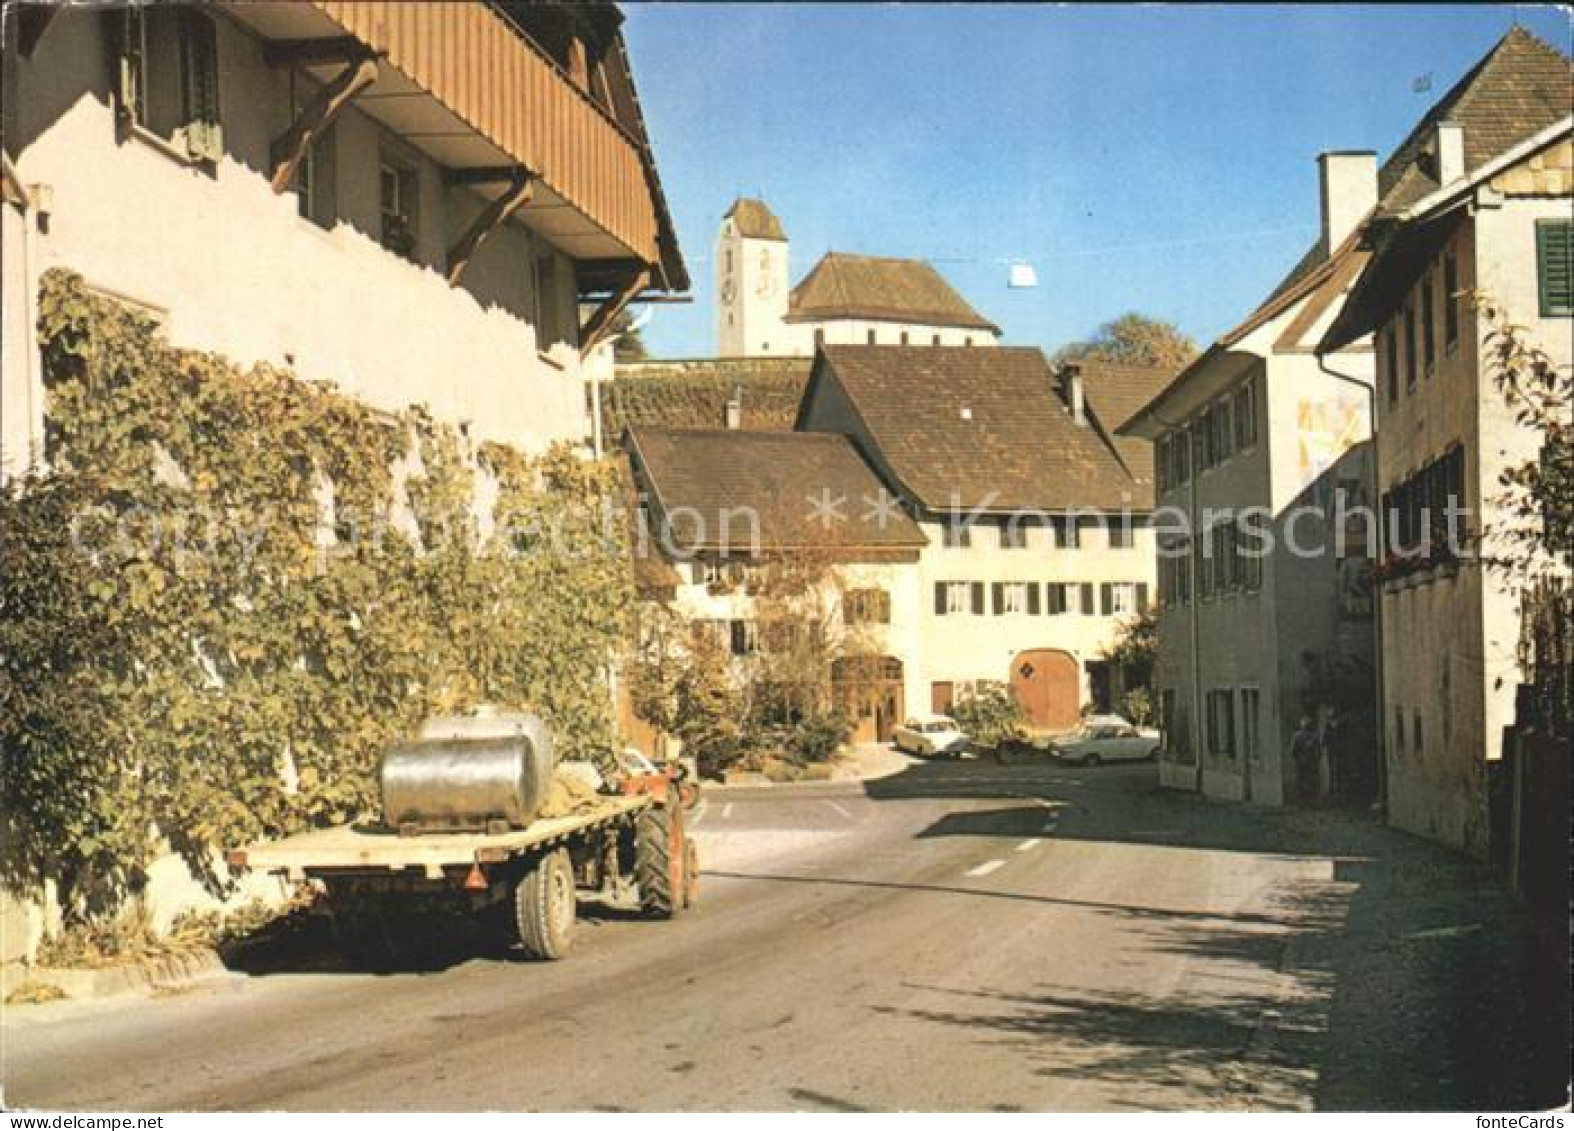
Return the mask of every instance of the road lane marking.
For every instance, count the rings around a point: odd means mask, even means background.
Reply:
[[[980,877],[985,876],[1004,866],[1006,862],[1004,859],[994,859],[979,865],[969,870],[966,874],[971,877]]]
[[[733,803],[729,802],[724,804],[721,815],[723,819],[729,819],[733,809]]]
[[[823,803],[845,818],[852,819],[852,814],[845,808],[834,801],[826,800]]]
[[[1018,845],[1015,851],[1019,852],[1026,852],[1040,845],[1042,841],[1036,837],[1025,841]]]

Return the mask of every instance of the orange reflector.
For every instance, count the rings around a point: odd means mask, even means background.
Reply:
[[[463,884],[464,890],[473,891],[485,891],[489,887],[484,873],[479,864],[473,864]]]

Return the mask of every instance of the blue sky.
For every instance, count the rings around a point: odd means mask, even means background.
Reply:
[[[1516,21],[1569,52],[1568,12],[1545,6],[1096,7],[756,4],[627,4],[626,33],[659,166],[694,282],[693,306],[656,306],[644,334],[655,356],[709,356],[715,349],[712,251],[721,216],[736,195],[762,195],[781,219],[791,241],[793,283],[828,249],[927,258],[1014,343],[1055,347],[1130,309],[1169,319],[1204,344],[1248,313],[1315,238],[1318,223],[1315,155],[1322,150],[1370,148],[1384,158],[1428,107]],[[1041,284],[1031,291],[1006,289],[1007,262],[1032,262]],[[1431,74],[1430,93],[1412,91],[1413,80]]]

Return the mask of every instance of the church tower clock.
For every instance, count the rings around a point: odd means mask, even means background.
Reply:
[[[788,301],[788,243],[781,223],[762,201],[739,197],[727,211],[719,231],[715,261],[719,356],[785,356],[795,353],[786,317]]]

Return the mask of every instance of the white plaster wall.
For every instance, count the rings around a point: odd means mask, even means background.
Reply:
[[[15,159],[25,181],[48,183],[55,199],[48,233],[37,238],[38,270],[57,265],[80,272],[90,283],[168,310],[167,334],[176,345],[220,351],[242,362],[286,363],[307,379],[330,380],[369,403],[390,410],[425,402],[440,420],[471,422],[475,438],[504,440],[538,451],[556,438],[581,439],[584,403],[575,349],[559,343],[543,361],[531,323],[530,256],[553,251],[517,226],[495,234],[478,256],[468,285],[452,289],[434,268],[480,203],[470,193],[442,189],[435,164],[413,156],[423,184],[418,267],[386,251],[368,234],[377,230],[377,159],[382,147],[400,148],[376,124],[352,108],[332,130],[340,220],[329,232],[298,216],[294,194],[273,195],[265,180],[268,143],[289,121],[285,79],[262,64],[259,43],[222,17],[218,22],[226,154],[213,175],[185,166],[141,139],[116,144],[100,18],[81,10],[58,16],[32,61],[17,65],[21,148]],[[572,269],[561,259],[554,307],[559,325],[572,326]]]
[[[795,348],[800,355],[812,355],[815,349],[815,330],[823,331],[825,344],[867,345],[872,331],[877,345],[901,345],[905,333],[908,345],[925,346],[937,344],[934,340],[938,334],[942,346],[992,346],[1000,344],[998,338],[989,330],[901,322],[848,319],[835,319],[813,322],[793,322],[788,327],[794,338]]]
[[[973,527],[970,547],[945,547],[943,526],[933,522],[920,523],[930,543],[919,556],[917,592],[921,645],[908,679],[910,703],[915,683],[921,709],[928,710],[931,682],[1009,681],[1013,657],[1031,649],[1058,649],[1072,654],[1083,667],[1081,698],[1086,703],[1090,694],[1085,665],[1116,641],[1120,617],[1076,612],[1049,615],[1045,582],[1083,583],[1124,582],[1147,584],[1150,599],[1156,598],[1154,538],[1149,528],[1138,526],[1130,549],[1109,547],[1107,531],[1097,524],[1083,530],[1081,549],[1055,549],[1051,527],[1029,528],[1026,549],[1001,548],[999,527],[985,520]],[[934,584],[949,581],[985,582],[986,612],[936,615]],[[1040,589],[1040,613],[993,613],[991,585],[996,582],[1036,582]]]

